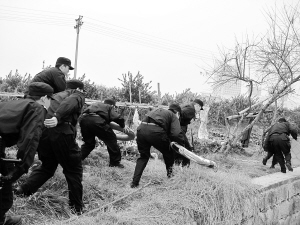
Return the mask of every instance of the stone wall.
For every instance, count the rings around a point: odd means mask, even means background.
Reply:
[[[294,172],[288,172],[284,174],[280,172],[261,177],[255,178],[251,181],[259,187],[259,195],[257,200],[258,202],[259,211],[258,215],[254,215],[250,218],[243,224],[252,224],[293,225],[300,225],[300,167],[294,169]]]

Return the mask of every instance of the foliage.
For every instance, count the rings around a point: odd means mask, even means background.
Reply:
[[[20,75],[17,69],[16,71],[13,75],[12,71],[3,79],[1,79],[1,81],[0,90],[3,92],[21,92],[21,93],[25,92],[26,89],[30,81],[30,73],[29,75],[25,74],[23,77],[21,74]]]
[[[115,87],[109,88],[103,85],[98,85],[91,81],[90,79],[86,80],[86,75],[84,74],[80,77],[77,78],[82,81],[84,83],[84,87],[86,91],[86,98],[98,100],[102,100],[101,101],[107,98],[111,98],[115,100],[116,101],[121,101],[125,98],[122,95],[122,89]]]
[[[140,97],[141,99],[141,103],[150,103],[155,101],[155,95],[156,91],[151,91],[151,81],[146,83],[144,81],[144,76],[139,73],[141,72],[139,72],[133,77],[131,73],[129,71],[128,74],[122,74],[122,78],[117,78],[120,80],[123,87],[123,93],[124,97],[127,102],[130,102],[130,88],[131,90],[131,97],[132,102],[139,102]],[[140,92],[140,96],[139,98],[139,94]]]
[[[201,100],[201,95],[194,93],[190,91],[190,88],[186,88],[182,93],[177,93],[172,95],[168,93],[167,93],[163,96],[162,97],[162,105],[168,105],[172,103],[184,104],[188,103],[192,100],[197,99],[195,98],[200,98]]]
[[[225,121],[226,117],[233,115],[238,115],[238,113],[246,108],[250,105],[247,97],[243,95],[239,95],[239,96],[234,97],[231,99],[224,99],[211,101],[210,106],[210,110],[208,116],[210,125],[211,124],[225,125]],[[251,101],[251,105],[255,104],[257,100],[257,99],[252,98]],[[252,109],[253,111],[258,110],[258,107],[254,107],[256,108]]]

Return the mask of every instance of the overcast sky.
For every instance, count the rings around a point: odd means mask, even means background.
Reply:
[[[62,1],[54,0],[0,0],[0,26],[1,30],[0,41],[0,76],[4,77],[12,70],[17,70],[22,74],[29,73],[33,76],[42,70],[43,63],[54,66],[57,58],[61,56],[70,58],[73,66],[75,62],[76,32],[74,28],[76,24],[75,20],[81,14],[83,23],[79,36],[79,46],[77,68],[77,77],[86,74],[87,79],[108,87],[121,87],[121,82],[117,79],[129,71],[135,76],[139,71],[144,77],[145,82],[152,81],[152,90],[157,90],[157,83],[160,83],[162,93],[179,94],[188,87],[194,92],[210,92],[209,86],[206,82],[207,77],[201,73],[202,69],[212,65],[213,56],[218,55],[218,48],[229,48],[233,46],[235,40],[247,36],[257,36],[265,31],[266,27],[265,12],[272,7],[281,5],[285,2],[291,4],[299,1],[285,0],[181,0],[153,0],[149,1],[135,0],[102,1],[98,0],[66,0]],[[71,76],[75,75],[72,70]]]

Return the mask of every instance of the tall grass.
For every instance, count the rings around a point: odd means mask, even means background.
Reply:
[[[167,178],[164,163],[160,160],[150,160],[141,179],[140,187],[150,182],[152,184],[139,190],[130,188],[129,186],[136,163],[124,160],[125,169],[111,168],[107,166],[107,155],[96,151],[90,155],[85,163],[83,184],[85,208],[87,215],[84,214],[78,218],[70,213],[67,202],[66,183],[60,169],[56,174],[39,192],[29,198],[17,198],[12,212],[24,215],[25,224],[72,224],[76,225],[83,224],[137,224],[141,225],[148,224],[220,224],[224,225],[241,224],[249,216],[257,214],[257,204],[255,200],[256,190],[250,183],[250,178],[242,173],[227,171],[221,171],[215,172],[208,168],[193,164],[188,168],[175,167],[175,176],[170,179]],[[121,198],[127,194],[128,197],[109,205],[109,203]],[[96,211],[89,214],[90,210]],[[108,207],[100,208],[105,205]]]

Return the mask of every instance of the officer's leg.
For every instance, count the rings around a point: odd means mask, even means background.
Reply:
[[[25,182],[16,190],[16,194],[19,194],[30,195],[34,193],[47,181],[53,176],[56,170],[58,165],[58,161],[57,161],[53,152],[51,142],[50,143],[47,130],[40,140],[40,142],[38,148],[38,154],[40,161],[41,159],[42,164],[35,168],[31,173]]]
[[[6,184],[1,187],[1,184],[0,187],[0,225],[5,219],[5,215],[8,210],[12,207],[13,203],[13,199],[12,184],[10,183],[8,184]],[[8,163],[0,163],[0,172],[3,176],[7,175],[9,168],[10,165],[6,164]]]
[[[110,165],[116,165],[120,163],[121,159],[121,153],[120,148],[117,143],[117,139],[115,134],[112,129],[110,129],[106,132],[105,137],[106,138],[102,138],[102,139],[107,146],[108,154],[109,152],[110,161]]]
[[[174,156],[174,161],[176,165],[187,166],[191,165],[190,164],[190,159],[187,158],[179,153],[180,152],[175,151],[173,152]],[[188,139],[184,133],[183,137],[184,135],[184,146],[187,150],[191,150],[192,149],[188,141]]]
[[[80,214],[82,210],[83,206],[82,197],[83,194],[82,179],[83,168],[82,167],[81,152],[73,134],[67,135],[61,134],[55,144],[55,154],[58,161],[63,168],[63,172],[66,178],[68,184],[69,196],[69,204],[76,212]]]
[[[80,125],[83,143],[81,146],[82,161],[83,160],[90,154],[90,153],[95,147],[96,142],[95,140],[94,127],[95,125],[90,115],[85,117],[84,116],[80,122]]]
[[[145,135],[148,135],[142,131],[138,129],[137,132],[137,140],[138,150],[140,154],[140,156],[137,160],[132,183],[131,182],[131,187],[137,187],[139,184],[140,179],[145,168],[149,160],[150,156],[150,150],[151,146],[145,139]]]
[[[275,166],[277,163],[277,161],[275,156],[273,153],[272,163],[270,168],[275,168]]]
[[[289,171],[293,171],[293,169],[291,163],[291,154],[290,150],[291,148],[290,141],[288,140],[282,140],[281,143],[281,149],[285,159],[286,167],[287,167]]]
[[[156,140],[155,144],[152,145],[163,154],[164,161],[166,166],[167,176],[170,177],[173,175],[174,156],[174,153],[170,146],[170,142],[168,138],[166,133],[165,132],[160,134],[160,140]]]
[[[282,140],[281,140],[280,136],[274,136],[276,137],[272,138],[273,142],[272,140],[272,149],[274,149],[274,155],[276,160],[279,164],[281,168],[281,172],[284,173],[286,173],[286,170],[284,158],[283,154],[281,150],[281,144]]]

